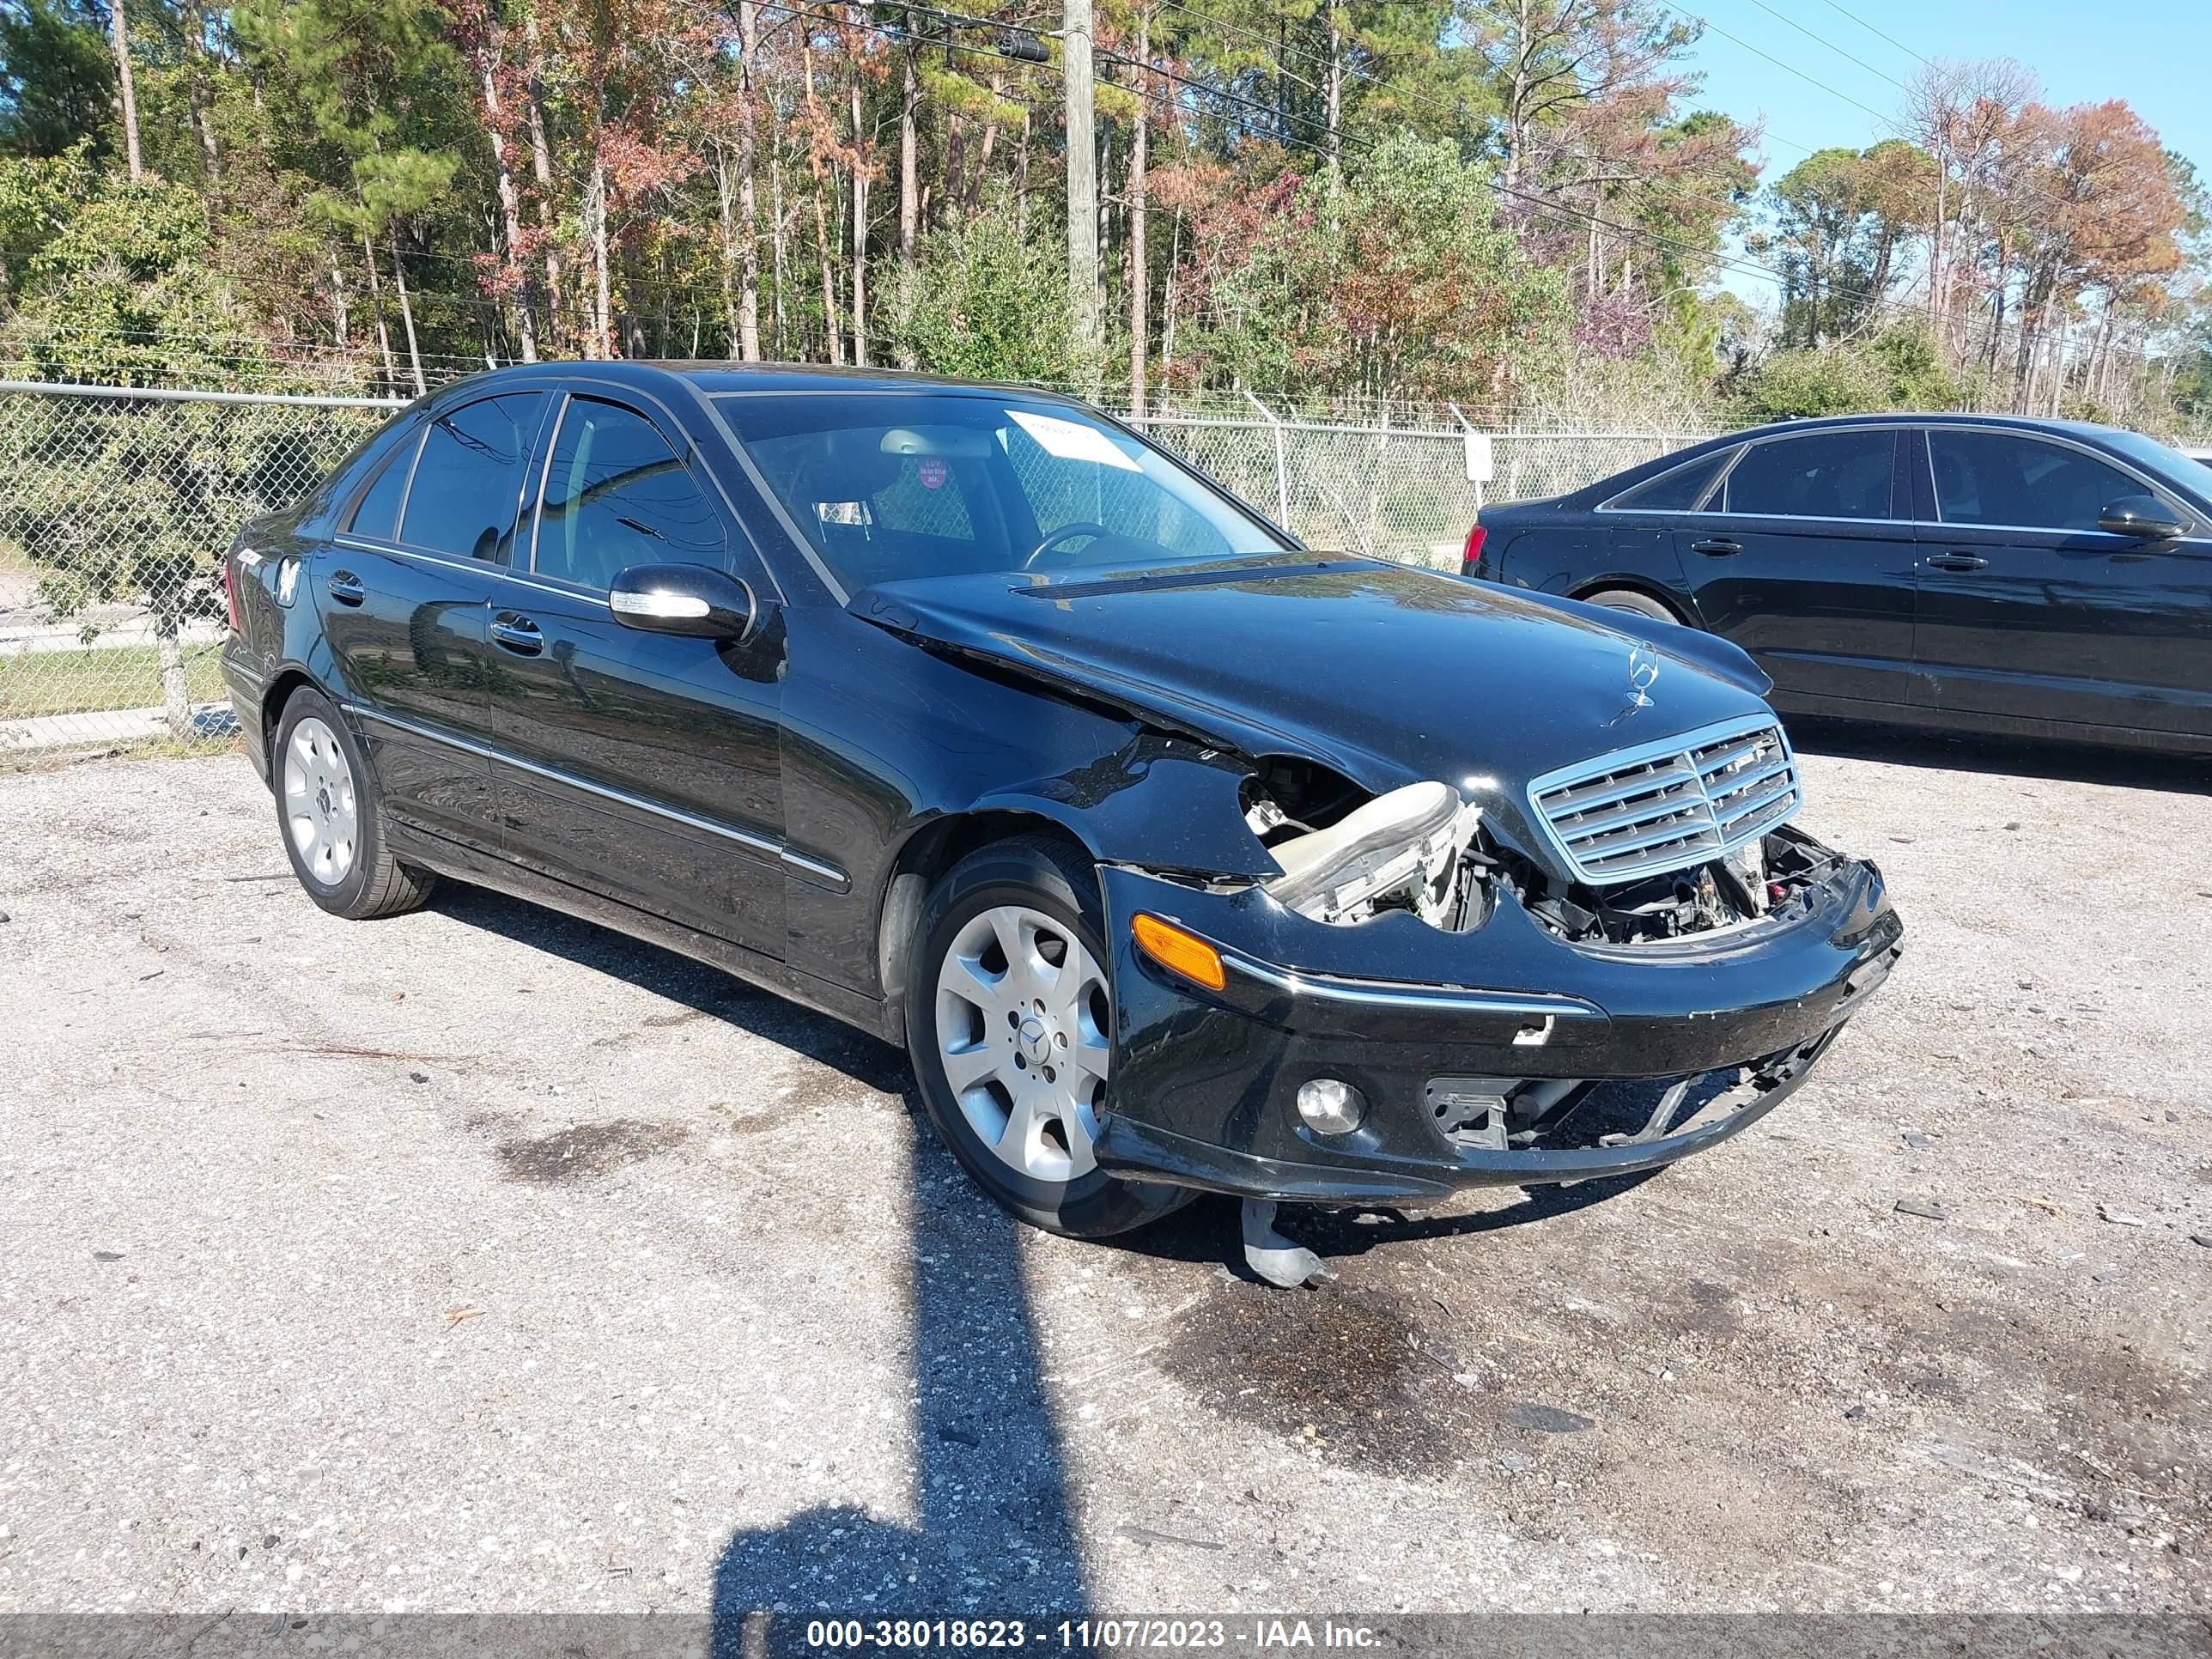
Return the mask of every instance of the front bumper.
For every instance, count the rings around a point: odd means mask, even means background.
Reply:
[[[1213,894],[1122,866],[1103,872],[1117,1006],[1111,1086],[1096,1147],[1101,1166],[1121,1176],[1285,1201],[1421,1203],[1476,1185],[1571,1182],[1653,1168],[1700,1151],[1749,1127],[1794,1090],[1897,959],[1902,930],[1872,863],[1839,861],[1792,915],[1710,938],[1632,948],[1573,945],[1541,927],[1508,893],[1481,928],[1454,935],[1400,912],[1354,927],[1328,927],[1286,910],[1255,889]],[[1602,1081],[1693,1079],[1748,1069],[1753,1086],[1640,1133],[1586,1135],[1579,1114],[1513,1137],[1447,1133],[1431,1108],[1432,1085],[1454,1079]],[[1216,994],[1169,973],[1133,947],[1129,921],[1143,910],[1212,940],[1222,951],[1228,983]],[[1300,1085],[1322,1076],[1352,1083],[1368,1101],[1367,1118],[1350,1134],[1322,1135],[1304,1124],[1294,1104]]]

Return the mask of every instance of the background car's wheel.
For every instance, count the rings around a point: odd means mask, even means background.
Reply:
[[[974,852],[939,880],[922,911],[908,995],[907,1037],[924,1106],[937,1132],[977,1182],[1005,1207],[1033,1225],[1071,1237],[1101,1237],[1135,1228],[1179,1207],[1194,1194],[1184,1189],[1118,1181],[1097,1168],[1092,1149],[1110,1058],[1112,994],[1096,874],[1071,852],[1046,838],[1017,838]]]
[[[1585,602],[1603,607],[1632,613],[1655,620],[1678,624],[1683,620],[1663,603],[1643,592],[1632,590],[1613,589],[1599,591],[1586,596]]]
[[[280,831],[295,873],[314,902],[327,911],[352,920],[396,915],[420,906],[434,885],[434,875],[393,860],[384,839],[379,800],[364,757],[335,706],[318,691],[304,688],[290,696],[280,717],[271,755],[272,780]]]

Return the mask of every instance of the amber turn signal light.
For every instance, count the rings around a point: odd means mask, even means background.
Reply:
[[[1224,964],[1218,951],[1207,942],[1156,916],[1140,913],[1133,919],[1133,934],[1139,946],[1155,961],[1176,973],[1213,990],[1223,990],[1225,981]]]

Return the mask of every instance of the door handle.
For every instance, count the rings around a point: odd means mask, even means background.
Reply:
[[[1711,556],[1726,556],[1738,554],[1742,550],[1741,544],[1734,539],[1724,538],[1711,538],[1692,542],[1692,550]]]
[[[1957,550],[1932,556],[1924,562],[1931,568],[1948,571],[1971,571],[1986,568],[1989,562],[1985,557],[1966,551]]]
[[[542,653],[544,637],[537,624],[526,617],[504,614],[495,618],[489,627],[493,640],[502,647],[520,655],[534,656]]]
[[[339,570],[331,574],[326,582],[327,592],[338,603],[350,606],[359,606],[364,603],[367,596],[366,587],[357,575],[349,570]]]

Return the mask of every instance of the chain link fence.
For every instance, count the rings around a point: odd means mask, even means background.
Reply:
[[[217,562],[241,523],[295,501],[388,418],[396,404],[379,399],[138,390],[0,381],[0,757],[80,746],[153,744],[210,747],[228,741],[233,729],[216,661],[225,627]],[[1334,424],[1278,416],[1255,399],[1240,416],[1213,399],[1200,414],[1177,408],[1152,412],[1137,424],[1314,545],[1452,569],[1480,503],[1559,494],[1694,441],[1694,434],[1505,431],[1488,434],[1492,477],[1486,485],[1470,481],[1470,427],[1423,410],[1424,424]]]

